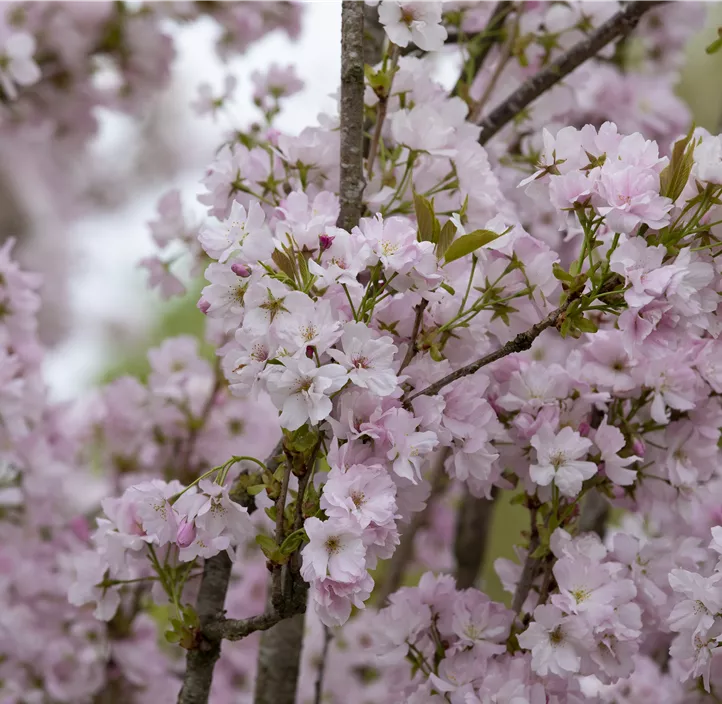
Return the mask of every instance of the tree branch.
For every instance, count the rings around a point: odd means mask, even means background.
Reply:
[[[317,678],[315,684],[315,695],[314,704],[322,704],[323,690],[323,684],[329,648],[333,636],[328,626],[323,626],[324,637],[324,641],[319,665]]]
[[[411,338],[408,349],[399,369],[399,374],[412,360],[418,350],[417,339],[422,324],[424,312],[428,305],[428,301],[425,297],[416,307],[416,313]]]
[[[456,564],[455,576],[458,589],[466,589],[474,586],[482,566],[488,541],[489,529],[498,492],[495,486],[491,499],[474,497],[466,487],[458,512],[454,548],[454,553]]]
[[[632,2],[599,27],[586,38],[571,48],[548,66],[525,82],[500,105],[491,112],[481,123],[480,144],[484,145],[499,131],[537,98],[556,84],[612,41],[630,32],[636,25],[643,14],[661,4],[660,0]]]
[[[342,45],[340,127],[341,137],[340,172],[340,200],[341,206],[337,226],[349,231],[358,224],[362,211],[362,197],[365,185],[363,171],[364,72],[364,3],[351,0],[345,0],[342,4]]]
[[[539,545],[539,535],[537,523],[537,507],[533,505],[530,509],[530,537],[527,557],[524,564],[521,576],[515,591],[512,603],[512,609],[517,616],[520,612],[525,602],[538,571],[539,561],[537,558],[533,558],[532,555]]]
[[[481,69],[491,49],[499,40],[501,36],[501,30],[507,16],[513,8],[514,3],[507,0],[501,0],[496,5],[486,26],[480,36],[481,41],[477,51],[471,56],[471,70],[467,71],[466,61],[458,79],[452,91],[452,96],[462,96],[464,87],[467,91],[474,79]],[[473,76],[468,85],[465,79],[465,74]]]
[[[215,625],[223,616],[226,595],[230,579],[232,564],[226,552],[222,552],[214,557],[206,560],[196,603],[196,611],[199,617],[201,626],[196,647],[188,651],[186,659],[186,668],[182,687],[178,697],[178,704],[207,704],[212,683],[213,671],[216,662],[220,656],[222,636],[214,629]],[[238,503],[247,508],[250,514],[255,508],[255,499],[245,491],[245,486],[238,480],[231,492],[231,498]],[[281,450],[280,442],[266,463],[271,472],[276,468],[276,457]]]
[[[404,404],[408,406],[415,398],[424,395],[435,395],[444,387],[463,377],[473,374],[483,367],[508,355],[530,349],[535,339],[548,328],[555,327],[563,320],[563,316],[571,303],[582,296],[583,290],[578,290],[571,294],[563,304],[538,323],[533,326],[528,330],[521,333],[498,349],[482,358],[451,373],[436,382],[404,399]]]

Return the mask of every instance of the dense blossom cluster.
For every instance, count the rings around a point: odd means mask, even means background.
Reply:
[[[218,358],[215,365],[202,358],[195,339],[176,337],[150,351],[148,379],[119,378],[73,408],[48,405],[39,369],[42,352],[34,334],[38,283],[0,251],[0,439],[1,633],[22,633],[9,649],[0,638],[0,693],[6,702],[92,702],[117,690],[130,702],[175,701],[182,667],[175,644],[192,651],[204,635],[193,605],[207,561],[228,555],[235,569],[225,607],[231,619],[280,614],[297,581],[308,585],[308,615],[298,701],[312,697],[319,659],[327,658],[325,700],[463,704],[715,701],[722,683],[717,654],[722,637],[720,430],[722,426],[718,257],[722,217],[722,138],[691,127],[686,108],[673,92],[681,48],[702,19],[701,7],[671,3],[647,13],[633,34],[572,72],[482,146],[480,120],[515,88],[620,10],[617,3],[513,3],[481,69],[451,94],[431,77],[429,52],[445,50],[452,36],[468,72],[496,3],[411,3],[382,0],[377,17],[388,39],[379,64],[367,70],[364,102],[369,124],[362,216],[356,225],[341,228],[339,118],[329,114],[292,137],[273,127],[284,98],[302,87],[292,68],[274,67],[252,78],[264,125],[230,133],[202,181],[206,221],[190,222],[179,190],[166,193],[149,228],[163,254],[142,261],[164,298],[186,290],[165,253],[182,247],[207,281],[198,303]],[[21,124],[63,115],[46,62],[72,63],[67,80],[85,80],[93,32],[103,34],[123,80],[102,98],[123,109],[163,75],[171,46],[157,34],[156,14],[113,5],[82,18],[74,9],[20,6],[4,45],[0,87]],[[495,499],[506,489],[529,515],[516,560],[498,559],[494,567],[511,600],[502,604],[476,588],[458,589],[449,570],[456,501]],[[270,3],[172,4],[156,13],[186,21],[205,11],[223,27],[222,52],[239,50],[273,26],[295,31],[296,15]],[[211,701],[251,701],[257,641],[253,635],[223,649]],[[77,42],[41,52],[45,23],[75,24],[91,23]],[[601,537],[584,522],[592,500],[610,502],[624,517]],[[204,85],[195,104],[199,113],[217,115],[236,86],[231,78],[219,97]],[[405,568],[426,572],[414,587],[399,587]],[[157,644],[160,622],[170,644]]]

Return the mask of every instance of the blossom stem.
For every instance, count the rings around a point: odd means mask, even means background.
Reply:
[[[389,69],[385,68],[386,60],[384,60],[384,65],[383,70],[388,71],[389,77],[389,87],[381,93],[377,94],[378,100],[376,114],[376,121],[373,135],[368,152],[367,167],[368,180],[371,181],[373,174],[373,168],[381,137],[383,126],[386,116],[395,71],[398,64],[399,54],[399,48],[391,42],[389,50],[391,65]]]
[[[534,341],[542,332],[551,327],[556,327],[561,321],[569,306],[583,295],[582,289],[571,293],[565,302],[541,321],[518,335],[495,351],[470,364],[460,368],[434,383],[404,399],[404,403],[407,407],[416,398],[423,395],[434,395],[447,385],[459,379],[472,374],[491,363],[511,354],[530,349]]]
[[[416,307],[416,313],[411,337],[408,349],[399,369],[399,373],[412,361],[419,348],[418,349],[417,339],[421,326],[424,312],[428,304],[428,300],[423,298]]]
[[[530,78],[488,115],[481,123],[480,144],[484,145],[537,98],[551,88],[612,41],[627,34],[635,27],[642,15],[661,4],[660,0],[631,2],[588,36],[570,49],[540,72]]]

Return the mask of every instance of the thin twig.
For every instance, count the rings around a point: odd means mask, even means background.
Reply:
[[[315,685],[315,695],[314,704],[321,704],[323,692],[323,684],[329,648],[333,636],[328,626],[324,626],[324,640],[321,658],[318,669],[318,673]]]
[[[364,3],[351,0],[345,0],[342,4],[342,41],[340,127],[341,139],[340,168],[340,187],[339,191],[341,207],[337,223],[338,227],[350,230],[357,225],[362,213],[362,198],[365,185],[363,170],[364,69]]]
[[[447,485],[447,477],[444,467],[445,462],[449,455],[451,449],[445,448],[438,456],[431,476],[431,490],[424,509],[414,514],[410,524],[402,534],[400,542],[389,563],[385,577],[379,588],[377,596],[379,606],[385,606],[389,596],[399,588],[403,580],[404,572],[414,553],[414,539],[418,531],[426,525],[429,519],[433,503]]]
[[[412,360],[418,350],[417,339],[423,319],[424,312],[428,304],[428,300],[424,297],[416,307],[416,313],[411,338],[408,349],[399,369],[399,374]]]
[[[533,583],[536,577],[539,564],[539,560],[531,556],[539,545],[539,535],[537,523],[537,507],[533,505],[530,509],[530,537],[527,557],[524,564],[521,576],[515,591],[512,604],[512,609],[516,615],[519,615]]]
[[[472,62],[471,72],[466,70],[466,62],[452,92],[453,97],[461,95],[463,87],[467,85],[465,74],[470,73],[473,78],[469,83],[470,85],[481,69],[491,49],[500,39],[502,35],[501,31],[506,17],[513,8],[514,3],[507,0],[501,0],[495,7],[486,26],[479,37],[481,41],[478,50],[471,56]],[[446,44],[449,44],[451,38],[447,38]]]
[[[521,333],[498,349],[482,358],[447,375],[438,381],[404,399],[404,404],[408,406],[415,398],[424,395],[435,395],[444,387],[463,377],[473,374],[483,367],[509,355],[530,349],[535,339],[546,329],[557,326],[563,320],[563,316],[571,303],[581,297],[583,291],[579,290],[569,295],[566,301],[541,321],[525,331]]]
[[[540,72],[530,78],[488,115],[481,123],[480,144],[484,145],[499,131],[516,117],[531,103],[612,41],[629,33],[636,25],[643,14],[662,4],[659,0],[631,2],[583,40],[578,43]]]
[[[368,180],[371,181],[373,174],[373,168],[381,138],[382,131],[387,112],[388,104],[391,93],[395,71],[398,64],[399,54],[399,49],[396,45],[392,44],[390,50],[391,65],[388,71],[390,78],[389,86],[382,92],[377,92],[378,101],[376,112],[376,120],[373,137],[368,150],[367,168]]]

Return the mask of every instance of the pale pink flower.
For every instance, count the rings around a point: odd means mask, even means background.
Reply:
[[[674,606],[668,620],[669,627],[674,631],[691,631],[695,633],[703,633],[710,629],[715,621],[715,617],[722,609],[722,573],[716,573],[709,577],[682,569],[673,569],[668,576],[669,584],[673,590],[687,597]]]
[[[605,473],[612,481],[621,486],[627,486],[633,484],[637,477],[637,472],[631,469],[627,469],[627,466],[642,459],[634,455],[621,457],[617,454],[627,444],[624,435],[618,428],[609,425],[605,416],[595,433],[594,444],[600,449]]]
[[[345,470],[334,468],[329,472],[327,481],[324,485],[320,505],[329,518],[340,519],[349,516],[354,517],[361,527],[365,528],[371,523],[382,525],[394,520],[396,512],[396,486],[385,469],[378,465],[366,465],[356,464]]]
[[[574,498],[581,490],[583,481],[592,477],[597,471],[597,464],[579,459],[585,456],[592,444],[590,440],[581,437],[577,432],[566,426],[557,434],[547,425],[543,425],[531,440],[531,445],[537,450],[537,463],[530,466],[530,477],[537,485],[546,486],[554,482],[562,495]]]
[[[12,33],[5,41],[0,52],[1,65],[0,72],[0,84],[8,99],[15,100],[18,96],[16,85],[25,86],[31,85],[39,81],[41,77],[41,71],[33,57],[36,49],[36,43],[34,37],[24,32]]]
[[[395,0],[383,0],[379,8],[379,20],[384,27],[389,38],[396,46],[406,47],[410,41],[415,43],[420,49],[427,51],[437,51],[441,49],[448,33],[441,23],[442,3],[430,1],[418,2],[399,2]]]
[[[397,389],[398,381],[392,366],[397,349],[391,337],[385,336],[377,337],[369,327],[360,322],[349,322],[344,326],[341,342],[343,351],[333,349],[328,352],[334,360],[347,369],[349,380],[357,386],[367,389],[378,396],[389,396]]]
[[[526,630],[518,636],[519,645],[532,653],[532,670],[542,677],[551,674],[565,678],[580,671],[581,657],[591,647],[591,638],[588,628],[582,619],[576,616],[564,616],[559,608],[549,605],[539,605],[534,612],[534,619]]]
[[[365,606],[364,602],[369,598],[374,587],[373,577],[366,572],[353,581],[338,581],[327,577],[314,580],[311,584],[309,594],[316,613],[323,624],[330,627],[343,625],[350,617],[352,606],[362,610]]]
[[[295,430],[308,421],[316,425],[329,416],[332,410],[330,395],[342,388],[347,381],[347,371],[339,364],[327,364],[319,367],[310,359],[284,358],[282,367],[268,378],[267,384],[270,395],[277,408],[282,411],[279,419],[281,426],[289,430]]]
[[[218,225],[207,226],[199,233],[199,241],[208,255],[222,263],[226,261],[232,253],[237,253],[238,257],[244,261],[252,263],[269,259],[274,251],[274,246],[270,233],[265,226],[265,213],[256,200],[250,204],[247,214],[245,208],[235,200],[232,205],[229,218]]]
[[[147,270],[149,274],[148,284],[151,289],[158,288],[161,296],[165,301],[175,296],[181,296],[187,291],[182,282],[171,272],[169,263],[165,262],[156,256],[150,256],[140,260],[138,266]]]
[[[303,564],[301,570],[302,577],[309,582],[327,577],[335,581],[350,583],[358,580],[366,573],[365,562],[366,549],[361,538],[362,530],[356,520],[331,518],[325,521],[313,517],[306,519],[304,526],[310,542],[302,549]]]

